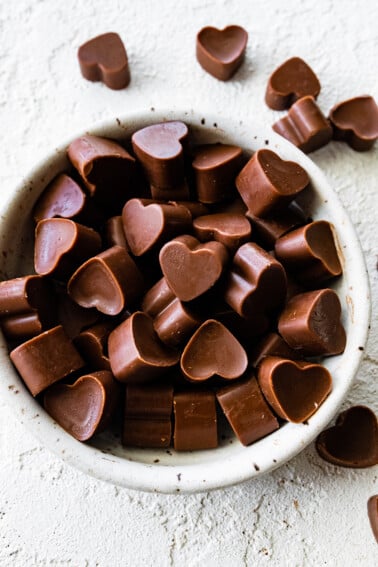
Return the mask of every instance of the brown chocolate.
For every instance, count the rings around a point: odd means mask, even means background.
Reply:
[[[344,328],[340,320],[341,314],[341,305],[337,294],[331,289],[321,289],[296,295],[289,300],[279,317],[278,328],[279,332],[292,349],[299,351],[303,356],[333,355],[343,353],[346,343],[346,336]]]
[[[171,416],[173,405],[173,387],[169,384],[143,384],[142,386],[134,385],[127,385],[126,390],[123,435],[122,441],[123,445],[128,446],[151,448],[159,448],[169,447],[172,433]]]
[[[132,252],[136,256],[140,256],[151,250],[160,246],[165,242],[178,235],[187,232],[192,227],[192,217],[190,212],[185,206],[169,204],[160,204],[150,200],[144,199],[131,199],[125,205],[122,212],[123,226],[127,241]]]
[[[283,264],[286,269],[290,270],[301,284],[315,287],[331,278],[338,276],[342,273],[342,269],[336,247],[333,232],[333,227],[328,221],[315,221],[302,227],[292,231],[277,240],[275,246],[275,254],[278,260]]]
[[[264,250],[254,243],[246,243],[239,248],[235,255],[224,286],[224,300],[240,315],[247,318],[269,314],[283,303],[286,295],[286,276],[282,265]]]
[[[254,216],[251,211],[247,211],[246,215],[252,225],[253,235],[254,240],[269,250],[273,249],[275,244],[276,240],[300,225],[304,224],[305,220],[304,216],[299,207],[295,207],[291,204],[289,207],[280,211],[264,217],[264,218]]]
[[[377,418],[373,411],[365,406],[353,406],[342,412],[338,417],[334,426],[327,429],[318,436],[316,442],[316,449],[320,456],[327,461],[335,465],[354,468],[365,468],[378,464],[378,425]]]
[[[293,360],[297,360],[300,355],[288,346],[286,342],[277,333],[271,332],[264,336],[257,345],[256,344],[249,354],[249,361],[252,366],[256,368],[265,357],[272,356]]]
[[[199,201],[203,203],[210,204],[218,203],[228,199],[235,194],[235,177],[240,170],[243,162],[242,148],[221,143],[198,146],[193,151],[194,158],[192,165],[194,170],[197,196]]]
[[[74,338],[84,329],[94,325],[100,320],[100,314],[98,310],[94,308],[89,309],[81,307],[68,296],[66,292],[66,288],[62,289],[58,289],[58,321],[63,327],[65,332],[70,338]]]
[[[208,214],[209,210],[207,206],[202,203],[195,201],[181,201],[177,200],[177,201],[172,200],[167,203],[169,204],[179,206],[183,206],[187,208],[191,214],[192,215],[192,219]]]
[[[37,395],[51,385],[59,380],[63,379],[84,366],[84,362],[75,348],[71,341],[65,333],[62,326],[57,326],[42,333],[23,343],[10,352],[10,358],[33,396]]]
[[[35,232],[34,263],[36,272],[41,275],[52,275],[54,278],[63,280],[68,279],[81,263],[99,252],[101,248],[101,239],[99,234],[92,229],[74,222],[73,220],[58,218],[52,218],[40,221],[37,225]]]
[[[188,128],[183,122],[173,121],[149,126],[135,132],[132,136],[132,143],[134,151],[142,166],[151,185],[158,189],[173,189],[173,192],[167,191],[167,200],[186,199],[185,197],[177,196],[176,188],[183,185],[185,173],[183,144],[185,145],[188,134]]]
[[[116,315],[122,312],[125,307],[133,303],[142,295],[144,286],[143,277],[132,258],[124,248],[119,246],[114,246],[87,260],[77,269],[68,282],[67,290],[72,299],[81,306],[87,308],[95,307],[99,311],[107,315]]]
[[[317,98],[321,88],[318,78],[305,61],[298,57],[294,57],[281,64],[273,73],[269,79],[265,96],[266,105],[275,110],[283,110],[288,108],[299,99],[307,95]]]
[[[107,349],[108,336],[113,329],[115,325],[112,321],[98,323],[84,330],[74,338],[74,342],[75,346],[85,361],[93,368],[97,370],[111,370]]]
[[[252,373],[248,378],[240,382],[226,386],[218,390],[216,395],[219,403],[223,411],[235,434],[241,443],[246,446],[271,433],[279,428],[279,424],[276,418],[271,411],[262,394],[256,379]]]
[[[68,157],[81,176],[92,197],[100,204],[102,208],[114,215],[119,214],[126,200],[135,194],[135,160],[121,145],[114,141],[106,138],[87,134],[71,142],[68,148]]]
[[[378,544],[378,495],[373,495],[373,496],[369,498],[367,506],[368,510],[368,515],[372,531],[377,542]]]
[[[300,193],[306,188],[309,183],[309,177],[305,170],[298,164],[291,161],[282,160],[278,155],[270,150],[262,149],[264,150],[258,150],[248,162],[236,178],[236,186],[250,213],[255,216],[260,217],[266,216],[280,210],[286,206]]]
[[[203,390],[188,390],[175,393],[173,402],[174,412],[174,433],[173,440],[175,450],[180,451],[209,449],[218,447],[217,426],[217,420],[215,398],[215,393]]]
[[[232,77],[243,62],[248,39],[248,33],[241,27],[236,25],[232,25],[220,30],[210,26],[202,28],[197,35],[196,46],[196,55],[199,63],[203,69],[216,78],[223,81],[227,81]]]
[[[246,370],[248,363],[248,359],[244,349],[238,341],[226,327],[218,321],[213,319],[209,319],[202,324],[193,335],[184,349],[181,358],[181,369],[185,375],[190,381],[199,382],[205,381],[214,376],[219,376],[228,380],[232,380],[240,377]]]
[[[330,393],[332,386],[332,379],[328,370],[321,365],[307,362],[289,360],[273,356],[268,356],[262,360],[258,368],[258,381],[264,395],[269,404],[282,419],[296,423],[302,423],[314,414]]]
[[[200,324],[201,320],[197,314],[188,306],[182,303],[174,294],[169,287],[165,279],[166,278],[162,278],[148,291],[143,300],[142,305],[143,311],[154,318],[154,328],[160,339],[166,344],[173,347],[177,346],[186,340]]]
[[[273,130],[291,142],[305,153],[309,153],[327,144],[332,138],[332,128],[327,120],[315,102],[313,96],[305,96],[297,101],[290,109],[287,115],[272,125]]]
[[[127,242],[124,231],[123,226],[122,216],[118,215],[109,218],[106,223],[106,241],[109,247],[116,246],[120,246],[124,247],[128,251],[130,251],[130,248]]]
[[[152,319],[144,313],[137,311],[112,331],[108,339],[108,353],[112,372],[119,381],[129,383],[138,383],[152,381],[178,363],[180,356],[178,352],[168,347],[162,343],[154,330]]]
[[[202,242],[211,240],[215,240],[225,245],[231,252],[234,251],[251,238],[251,225],[244,215],[233,213],[218,213],[197,217],[193,222],[193,227],[194,235]]]
[[[355,151],[366,151],[371,148],[378,137],[378,106],[373,97],[366,95],[346,100],[334,106],[330,112],[329,118],[333,127],[333,137],[335,140],[344,141],[350,145]]]
[[[44,219],[58,217],[71,219],[78,216],[83,212],[87,199],[86,195],[79,185],[70,177],[65,174],[59,174],[50,183],[39,198],[33,210],[33,215],[36,222]]]
[[[125,88],[130,83],[130,74],[127,55],[123,42],[117,33],[110,32],[100,35],[88,41],[79,47],[78,54],[78,58],[81,71],[83,77],[90,81],[101,81],[107,86],[112,89],[117,90]]]
[[[177,297],[182,301],[189,301],[194,299],[206,292],[214,286],[221,276],[228,260],[228,255],[227,250],[224,245],[219,242],[212,241],[201,244],[196,238],[188,235],[184,235],[176,238],[167,243],[161,248],[159,256],[160,266],[169,286]]]
[[[79,441],[86,441],[105,428],[113,414],[116,406],[119,393],[119,387],[110,371],[99,371],[79,377],[73,385],[63,384],[55,384],[46,391],[44,397],[44,407],[47,412],[58,424]]]

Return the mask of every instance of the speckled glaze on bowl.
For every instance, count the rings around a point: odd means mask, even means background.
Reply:
[[[253,119],[238,122],[232,118],[204,112],[175,110],[161,111],[151,109],[111,120],[89,129],[89,133],[125,140],[136,130],[149,124],[169,120],[184,120],[190,127],[195,143],[223,142],[239,145],[249,152],[265,147],[277,152],[282,158],[296,161],[304,167],[310,176],[312,187],[298,202],[313,219],[327,219],[336,227],[339,249],[344,271],[343,277],[333,285],[341,300],[343,309],[343,320],[347,333],[346,351],[341,355],[324,359],[324,364],[333,375],[333,390],[325,402],[306,424],[286,424],[274,433],[248,447],[242,446],[234,437],[226,436],[215,450],[179,453],[172,450],[123,449],[119,439],[108,433],[103,434],[86,444],[78,442],[57,425],[31,396],[9,360],[5,340],[0,336],[0,361],[1,367],[0,394],[23,424],[47,447],[69,464],[99,479],[133,489],[169,493],[189,493],[224,487],[247,480],[270,471],[286,462],[305,448],[334,417],[354,379],[367,338],[370,310],[369,286],[364,259],[356,234],[347,214],[319,168],[303,153],[266,127],[257,126]],[[67,169],[66,143],[55,150],[38,165],[0,208],[0,278],[5,279],[32,272],[33,223],[30,214],[32,206],[49,181],[58,173]]]

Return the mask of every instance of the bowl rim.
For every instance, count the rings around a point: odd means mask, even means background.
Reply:
[[[256,465],[252,454],[264,439],[234,454],[225,454],[221,459],[204,464],[195,460],[192,464],[160,465],[134,461],[111,454],[87,444],[78,442],[62,429],[29,394],[25,387],[16,388],[14,382],[17,374],[9,358],[6,344],[1,333],[0,342],[0,363],[3,369],[3,378],[0,382],[0,395],[16,416],[42,444],[70,465],[98,479],[131,489],[167,493],[191,493],[226,487],[239,483],[273,470],[292,458],[313,441],[333,418],[341,405],[352,383],[360,363],[368,334],[371,308],[369,282],[364,256],[354,227],[338,197],[329,184],[323,172],[311,159],[267,126],[263,126],[253,121],[250,127],[252,132],[263,139],[268,136],[271,145],[263,147],[276,151],[286,159],[297,161],[305,168],[312,180],[316,179],[316,193],[328,201],[343,227],[343,234],[348,235],[348,245],[353,257],[354,280],[359,287],[358,324],[353,335],[356,348],[351,362],[348,366],[348,377],[338,390],[332,404],[324,403],[312,417],[308,425],[287,424],[275,433],[277,442],[274,448],[274,456],[266,454]],[[62,143],[40,161],[7,197],[0,206],[1,224],[11,214],[14,204],[35,179],[40,178],[42,173],[64,153],[72,140],[87,133],[111,137],[109,133],[119,128],[121,139],[122,124],[133,123],[145,124],[170,120],[181,120],[201,127],[203,117],[207,117],[205,128],[210,124],[222,132],[236,126],[236,118],[215,114],[210,110],[186,110],[173,107],[169,109],[139,109],[126,113],[122,117],[103,120],[78,133]],[[287,446],[280,442],[284,428],[289,435],[294,435],[297,442]]]

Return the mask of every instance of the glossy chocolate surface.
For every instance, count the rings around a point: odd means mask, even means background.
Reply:
[[[248,37],[247,32],[240,26],[233,25],[227,27],[222,30],[209,26],[201,29],[197,35],[196,52],[197,59],[202,68],[217,79],[224,81],[229,80],[235,73],[242,63],[244,58]]]
[[[355,151],[366,151],[372,148],[378,136],[378,106],[373,97],[366,95],[346,100],[334,106],[330,112],[329,118],[333,128],[333,137],[335,140],[344,141],[350,145]]]
[[[173,442],[175,450],[181,451],[211,449],[218,446],[216,405],[215,402],[215,395],[213,392],[204,390],[188,390],[175,393],[173,405],[174,409],[174,431]]]
[[[193,222],[193,231],[196,238],[203,242],[215,240],[225,245],[231,252],[234,251],[246,242],[250,240],[251,234],[251,226],[247,218],[243,214],[229,213],[216,213],[214,214],[197,217]]]
[[[273,72],[269,79],[265,96],[266,105],[275,110],[283,110],[288,108],[296,101],[304,96],[308,95],[312,96],[316,99],[320,91],[320,84],[318,79],[313,71],[305,61],[298,57],[293,57],[282,64]]]

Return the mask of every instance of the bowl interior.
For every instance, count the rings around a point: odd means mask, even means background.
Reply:
[[[149,124],[173,119],[184,120],[190,127],[192,140],[196,143],[224,142],[241,146],[250,154],[260,148],[270,148],[283,158],[298,162],[305,168],[311,178],[311,186],[297,201],[309,217],[328,220],[335,226],[339,251],[344,271],[343,276],[332,285],[339,296],[343,307],[343,321],[347,334],[347,345],[343,355],[326,358],[321,362],[332,372],[333,390],[325,402],[306,424],[286,424],[274,433],[248,447],[242,446],[231,433],[223,435],[217,450],[177,453],[173,450],[144,450],[122,448],[119,437],[106,432],[86,444],[79,443],[58,426],[29,394],[9,360],[4,339],[0,338],[0,359],[3,377],[0,386],[1,394],[12,407],[23,423],[48,447],[69,463],[98,478],[131,488],[163,492],[191,492],[230,485],[264,473],[284,463],[310,443],[335,415],[351,384],[358,367],[367,336],[370,303],[368,282],[364,260],[358,240],[346,212],[320,170],[310,159],[267,127],[260,126],[251,121],[239,122],[231,118],[176,110],[165,112],[149,111],[129,115],[123,119],[116,119],[90,129],[90,133],[117,139],[129,146],[130,135],[136,130]],[[62,145],[33,170],[26,180],[10,195],[8,201],[1,206],[0,237],[1,247],[0,272],[1,280],[33,272],[33,224],[30,213],[35,201],[52,178],[69,167],[66,155],[68,143]]]

